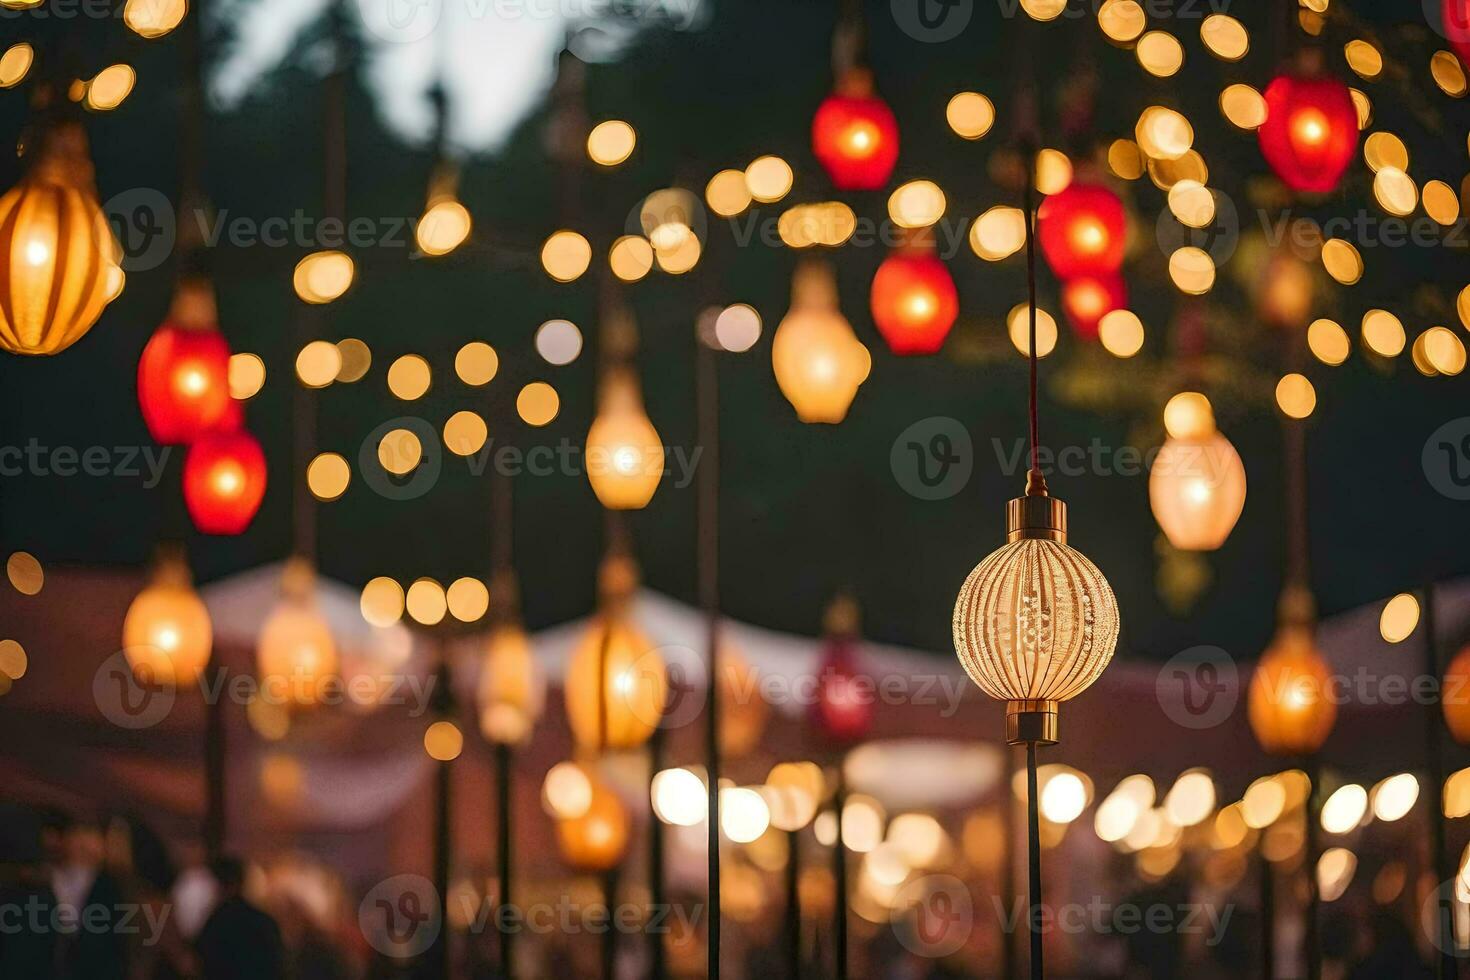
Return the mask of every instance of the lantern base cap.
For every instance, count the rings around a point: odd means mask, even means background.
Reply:
[[[1059,739],[1058,702],[1050,700],[1007,701],[1006,730],[1008,744],[1014,745],[1032,743],[1040,745],[1054,745]]]
[[[1023,539],[1044,539],[1066,544],[1068,524],[1066,503],[1043,492],[1036,494],[1030,494],[1008,501],[1006,512],[1007,538],[1008,544]]]

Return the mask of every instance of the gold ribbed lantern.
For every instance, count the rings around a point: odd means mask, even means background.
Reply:
[[[1256,666],[1248,691],[1248,720],[1260,746],[1269,754],[1290,757],[1310,756],[1321,748],[1334,726],[1337,709],[1330,692],[1330,671],[1315,643],[1312,595],[1300,586],[1290,586],[1281,599],[1281,621],[1275,638]]]
[[[1007,702],[1007,740],[1012,743],[1054,744],[1058,737],[1058,707],[1093,684],[1113,657],[1119,630],[1119,614],[1115,596],[1105,577],[1089,559],[1068,545],[1066,504],[1048,494],[1043,480],[1033,471],[1025,495],[1007,503],[1007,544],[987,557],[968,576],[958,596],[953,616],[953,637],[959,659],[972,680],[991,697]]]
[[[0,199],[0,348],[15,354],[52,356],[75,343],[94,325],[108,301],[120,270],[115,259],[116,244],[99,203],[85,133],[78,122],[57,123],[42,133],[31,168],[24,178]]]

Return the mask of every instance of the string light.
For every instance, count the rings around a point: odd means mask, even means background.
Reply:
[[[767,155],[758,158],[748,165],[744,173],[745,183],[750,197],[756,201],[764,203],[770,203],[781,200],[790,192],[794,179],[794,174],[789,164],[779,156]]]
[[[387,382],[389,390],[395,397],[405,401],[417,400],[427,393],[431,384],[432,373],[427,361],[421,355],[409,354],[400,356],[390,366],[387,373]]]
[[[475,341],[466,344],[457,351],[455,362],[456,374],[462,382],[473,387],[480,387],[489,383],[496,375],[499,365],[498,355],[492,346],[483,342]]]
[[[553,421],[559,412],[560,400],[556,391],[551,385],[544,382],[532,382],[525,385],[518,394],[516,404],[518,416],[527,424],[536,427],[542,427]]]
[[[946,120],[953,131],[966,140],[977,140],[985,136],[991,129],[995,121],[995,109],[990,99],[982,94],[974,92],[961,92],[952,97],[946,107]]]
[[[330,303],[341,297],[353,284],[355,277],[355,263],[345,252],[334,250],[322,250],[306,256],[296,266],[293,275],[293,286],[298,297],[308,303],[315,305]]]
[[[634,151],[637,139],[635,129],[628,123],[621,120],[608,120],[600,123],[592,129],[587,138],[587,152],[593,162],[605,167],[613,167],[626,161]]]
[[[29,72],[34,62],[34,49],[29,43],[21,42],[7,48],[0,57],[0,88],[11,88],[23,81]]]
[[[548,237],[541,250],[541,262],[544,270],[555,281],[565,283],[575,281],[585,273],[591,262],[592,251],[587,239],[577,232],[569,230],[560,230]]]

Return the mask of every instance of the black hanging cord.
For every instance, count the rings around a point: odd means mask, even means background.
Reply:
[[[1031,959],[1030,973],[1032,980],[1040,980],[1044,977],[1043,954],[1041,859],[1040,848],[1037,764],[1036,757],[1037,743],[1029,740],[1026,744],[1027,754],[1027,780],[1029,905],[1027,922],[1030,933],[1030,945]]]
[[[1039,451],[1038,385],[1037,320],[1037,284],[1036,280],[1034,178],[1033,172],[1035,155],[1028,146],[1025,152],[1026,179],[1024,196],[1025,216],[1025,242],[1027,263],[1028,313],[1028,354],[1029,374],[1028,407],[1030,451],[1030,478],[1040,478]]]
[[[718,980],[720,972],[721,906],[720,810],[719,789],[721,766],[718,687],[719,667],[718,507],[718,440],[719,436],[718,381],[716,354],[710,346],[700,340],[696,329],[696,408],[699,443],[704,452],[699,474],[697,506],[697,560],[700,602],[705,616],[705,632],[708,678],[707,682],[704,733],[707,773],[708,884],[707,977]]]

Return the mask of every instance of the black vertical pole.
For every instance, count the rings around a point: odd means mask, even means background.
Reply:
[[[788,857],[785,880],[786,892],[786,921],[785,926],[789,980],[799,980],[802,973],[802,911],[800,897],[800,830],[790,830],[788,834]]]
[[[1041,980],[1044,976],[1042,920],[1042,896],[1038,785],[1036,758],[1036,741],[1026,742],[1027,754],[1028,859],[1028,897],[1029,907],[1027,921],[1030,937],[1031,966],[1030,973],[1033,980]]]
[[[666,921],[664,910],[666,899],[664,891],[664,841],[663,822],[650,806],[649,817],[649,842],[648,869],[651,907],[656,921]],[[664,933],[662,926],[648,929],[647,940],[649,948],[649,976],[655,980],[664,980],[667,972]],[[648,743],[649,751],[650,790],[653,778],[664,768],[664,750],[665,734],[661,721],[653,730]]]
[[[1319,859],[1319,826],[1322,803],[1321,768],[1315,755],[1307,759],[1306,768],[1310,784],[1305,815],[1305,866],[1307,877],[1307,904],[1305,930],[1306,973],[1308,980],[1321,980],[1322,963],[1319,926],[1320,895],[1317,878],[1317,867]]]
[[[1453,892],[1445,893],[1446,888],[1453,888],[1454,873],[1448,861],[1443,797],[1444,777],[1442,705],[1439,698],[1431,698],[1424,705],[1427,781],[1426,804],[1429,808],[1431,861],[1436,889],[1436,911],[1433,941],[1436,948],[1436,976],[1441,980],[1458,977],[1453,926]],[[1423,589],[1422,602],[1424,674],[1438,685],[1441,677],[1437,631],[1434,587],[1432,583]]]
[[[845,761],[844,757],[838,760],[833,801],[836,827],[832,858],[835,887],[834,910],[834,968],[836,980],[848,980],[848,905],[849,897],[847,856],[842,826],[846,800]]]
[[[717,366],[715,353],[699,336],[695,330],[697,426],[701,459],[697,514],[699,593],[706,620],[706,637],[708,673],[705,718],[705,738],[708,803],[708,979],[719,980],[720,970],[721,897],[720,892],[720,814],[719,797],[720,765],[718,684],[719,672],[718,509],[718,442],[719,436]]]
[[[205,843],[207,857],[213,862],[224,854],[227,840],[227,817],[226,762],[227,750],[225,724],[224,667],[217,664],[211,669],[219,683],[214,686],[215,695],[206,699],[205,767],[206,783]]]
[[[511,845],[512,835],[512,751],[508,743],[498,742],[494,746],[496,791],[497,833],[497,858],[501,914],[498,918],[499,932],[499,960],[502,977],[511,980],[514,976],[513,944],[515,927],[512,917],[514,910]]]
[[[433,951],[433,975],[440,980],[449,980],[451,973],[449,910],[450,873],[452,838],[451,810],[452,804],[452,762],[436,762],[436,785],[433,848],[434,882],[439,902],[440,930]],[[440,717],[447,717],[451,686],[447,641],[441,638],[439,642],[438,684],[440,689],[439,697],[446,699],[441,705]]]
[[[1016,844],[1019,835],[1016,820],[1017,802],[1014,777],[1020,773],[1014,768],[1015,752],[1007,750],[1007,780],[1004,787],[1004,796],[1001,813],[1005,840],[1000,884],[1004,909],[1009,916],[1016,909],[1017,867],[1018,854]],[[1006,927],[1006,916],[997,916],[997,923],[1002,933],[1002,976],[1007,980],[1018,980],[1018,958],[1016,929]]]
[[[1258,880],[1259,888],[1261,975],[1264,980],[1273,980],[1275,968],[1275,904],[1274,871],[1273,865],[1261,846],[1258,850]]]
[[[601,958],[601,980],[614,980],[616,971],[617,931],[614,926],[618,884],[618,871],[615,867],[605,872],[603,878],[604,901],[607,914],[606,928],[603,933],[600,946]]]

